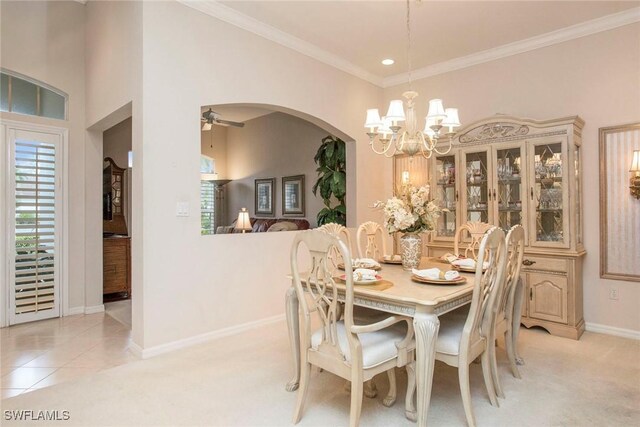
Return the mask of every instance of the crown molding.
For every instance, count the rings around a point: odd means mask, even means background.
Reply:
[[[519,41],[507,44],[461,57],[427,66],[412,72],[412,80],[417,80],[461,69],[542,48],[613,29],[630,24],[640,22],[640,6],[617,13],[605,16]],[[409,82],[408,73],[402,73],[383,79],[382,87],[389,87]]]
[[[214,0],[177,0],[183,4],[189,7],[255,34],[286,47],[371,83],[382,88],[383,78],[369,72],[363,68],[356,65],[311,43],[305,41],[292,35],[239,12]]]
[[[412,72],[412,80],[417,80],[457,70],[546,47],[635,23],[640,22],[640,7],[636,7],[550,32],[529,38],[424,67]],[[390,87],[408,82],[408,73],[403,73],[384,78],[374,74],[338,56],[315,45],[239,12],[214,0],[177,0],[182,4],[267,39],[383,88]]]

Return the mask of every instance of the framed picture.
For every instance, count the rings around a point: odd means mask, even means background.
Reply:
[[[600,162],[600,278],[640,282],[640,263],[638,263],[638,253],[640,253],[640,239],[632,236],[640,236],[640,201],[630,194],[630,169],[632,165],[632,157],[635,150],[640,150],[640,122],[627,125],[599,128]]]
[[[269,178],[265,179],[255,179],[255,214],[265,216],[274,216],[275,214],[274,202],[275,190],[275,178]]]
[[[305,175],[298,175],[296,176],[282,177],[282,212],[283,216],[305,216],[305,202],[304,198],[305,192]]]

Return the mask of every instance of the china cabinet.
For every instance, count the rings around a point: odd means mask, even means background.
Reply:
[[[440,200],[447,210],[439,219],[437,227],[426,246],[429,256],[438,256],[452,251],[455,229],[468,221],[481,221],[497,225],[506,230],[517,224],[524,225],[526,232],[526,247],[522,273],[526,286],[522,323],[527,327],[541,326],[553,334],[578,339],[584,330],[582,291],[582,259],[585,254],[582,238],[581,170],[580,159],[581,132],[584,122],[578,116],[546,121],[538,121],[501,115],[497,115],[472,124],[459,132],[453,143],[453,148],[448,154],[434,154],[428,164],[433,197]]]

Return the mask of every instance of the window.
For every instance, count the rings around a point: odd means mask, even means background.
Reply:
[[[15,73],[4,70],[0,73],[0,111],[12,112],[22,114],[64,120],[66,119],[67,105],[67,95],[60,91]]]
[[[214,234],[216,225],[215,216],[215,195],[216,191],[213,179],[215,179],[215,159],[203,155],[201,158],[201,164],[200,168],[201,176],[201,187],[200,191],[201,199],[201,235],[207,235]]]

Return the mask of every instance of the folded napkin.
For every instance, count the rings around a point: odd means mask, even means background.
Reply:
[[[380,265],[376,260],[369,258],[357,258],[352,260],[352,266],[355,268],[376,268],[380,267]]]
[[[353,271],[353,279],[356,281],[365,281],[376,280],[376,272],[377,271],[369,269],[359,268]]]
[[[451,262],[452,265],[464,268],[476,269],[476,261],[473,259],[469,258],[466,258],[457,260]],[[489,264],[488,262],[484,262],[483,268],[485,269],[488,268]]]
[[[412,273],[417,276],[427,279],[432,280],[457,280],[460,276],[457,271],[451,270],[444,272],[437,268],[432,268],[423,270],[412,269]]]
[[[401,256],[399,255],[384,255],[383,258],[384,260],[389,261],[401,261]]]

